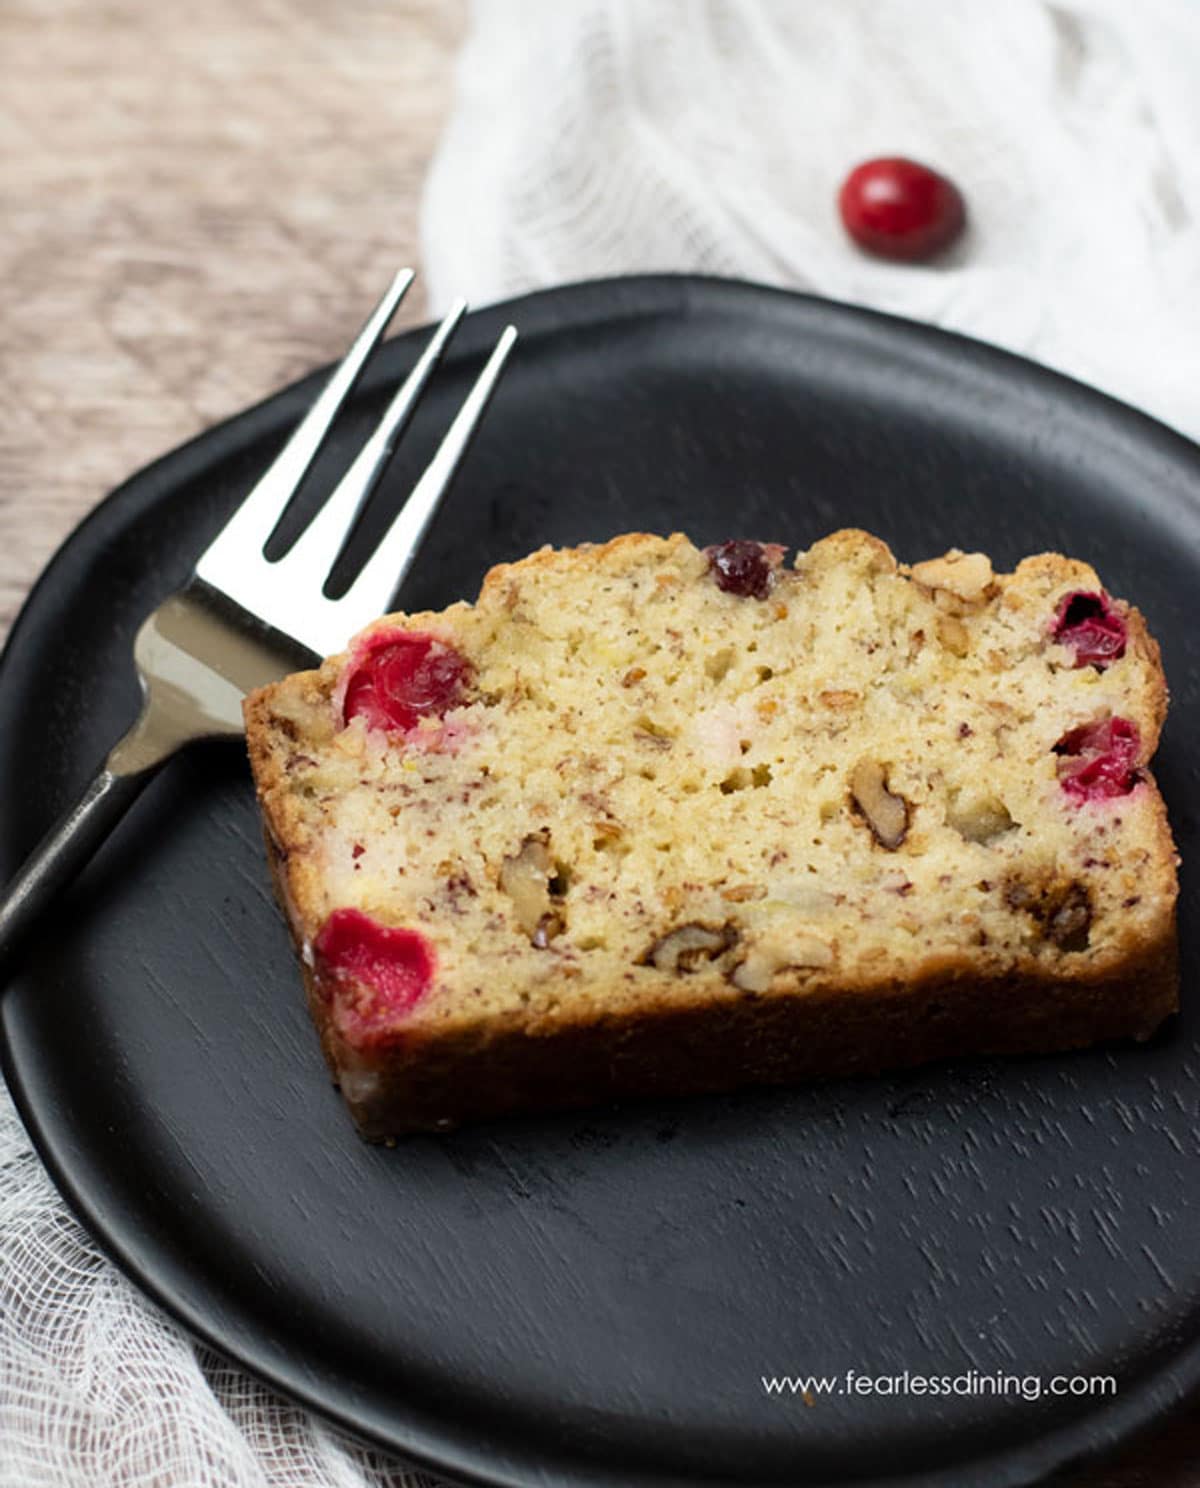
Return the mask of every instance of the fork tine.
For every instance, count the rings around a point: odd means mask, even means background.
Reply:
[[[320,592],[360,513],[381,476],[427,382],[467,309],[466,300],[457,300],[442,321],[347,472],[298,540],[280,562],[286,567],[288,582]]]
[[[345,638],[386,611],[412,565],[425,534],[471,442],[518,334],[511,324],[505,328],[443,440],[413,490],[376,549],[346,594],[337,603],[339,624],[345,623]]]
[[[311,465],[333,421],[415,277],[412,269],[400,269],[342,360],[282,450],[198,562],[196,573],[220,586],[227,577],[230,563],[239,554],[258,556]]]

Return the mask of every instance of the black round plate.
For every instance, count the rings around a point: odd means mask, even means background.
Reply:
[[[2,1003],[6,1070],[27,1123],[65,1195],[121,1266],[195,1332],[296,1398],[426,1465],[484,1484],[1020,1484],[1096,1451],[1170,1407],[1200,1373],[1200,1237],[1195,876],[1183,873],[1184,1015],[1149,1045],[1033,1059],[968,1061],[886,1078],[517,1120],[379,1149],[361,1144],[325,1075],[264,865],[253,795],[240,747],[204,746],[170,764],[60,908]],[[967,341],[844,306],[726,282],[669,277],[557,289],[471,317],[421,409],[381,498],[398,503],[507,318],[524,333],[480,436],[402,597],[408,609],[474,595],[486,567],[537,546],[681,527],[701,543],[744,534],[804,545],[841,524],[868,527],[910,560],[957,546],[987,549],[1001,567],[1047,547],[1083,556],[1144,609],[1162,644],[1175,700],[1158,767],[1185,863],[1196,837],[1200,567],[1200,451],[1146,418],[1034,366]],[[31,596],[5,654],[0,691],[1,870],[13,868],[134,712],[130,643],[141,616],[178,582],[314,393],[311,379],[173,453],[121,487],[67,542]],[[1117,1395],[768,1394],[763,1375],[839,1376],[1114,1375]],[[365,380],[314,488],[324,489],[419,350],[421,336],[391,342]]]

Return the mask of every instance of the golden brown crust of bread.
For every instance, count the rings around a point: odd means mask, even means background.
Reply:
[[[1017,952],[986,945],[847,967],[843,958],[777,976],[768,989],[750,991],[731,983],[728,964],[666,979],[643,968],[591,985],[586,996],[513,1003],[480,1016],[469,1008],[441,1005],[384,1048],[365,1052],[347,1044],[330,1015],[330,994],[312,960],[312,945],[329,904],[311,813],[288,768],[298,751],[327,749],[330,738],[314,738],[312,719],[328,716],[345,658],[331,658],[322,668],[253,694],[246,703],[247,742],[264,818],[274,881],[301,957],[309,1004],[329,1064],[364,1135],[376,1139],[522,1109],[579,1106],[637,1095],[685,1093],[878,1071],[958,1054],[1051,1051],[1112,1039],[1148,1037],[1177,1004],[1174,854],[1165,807],[1147,770],[1143,810],[1145,846],[1135,881],[1154,906],[1085,960],[1066,956],[1051,966],[1039,946]],[[488,572],[476,611],[518,614],[531,576],[570,570],[584,575],[611,561],[685,561],[693,550],[685,538],[634,533],[565,554],[546,549]],[[1143,766],[1154,752],[1166,712],[1167,692],[1157,646],[1137,608],[1119,603],[1142,680],[1138,712]],[[1024,561],[999,592],[1018,611],[1026,591],[1099,584],[1087,564],[1045,553]],[[919,577],[922,571],[899,567],[887,546],[869,534],[848,530],[825,540],[822,561],[854,563],[864,572]],[[406,629],[435,629],[470,608],[457,605],[447,612],[400,617]],[[971,614],[976,601],[945,592],[943,609],[952,618]]]

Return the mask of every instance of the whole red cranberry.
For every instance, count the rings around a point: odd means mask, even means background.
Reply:
[[[855,168],[846,179],[839,194],[839,208],[845,229],[858,245],[874,255],[901,261],[921,261],[936,255],[958,238],[966,223],[964,199],[952,182],[937,172],[905,157],[871,159]]]
[[[1136,723],[1124,718],[1112,717],[1068,731],[1055,746],[1055,753],[1060,756],[1059,777],[1063,790],[1078,802],[1112,798],[1128,794],[1139,781],[1139,772],[1135,764],[1140,748],[1140,734]]]
[[[398,1022],[426,993],[433,979],[435,963],[431,946],[424,936],[414,930],[385,926],[359,910],[341,907],[329,914],[313,944],[322,991],[332,999],[334,1021],[345,1039],[361,1048],[396,1034]]]
[[[468,661],[452,646],[429,634],[383,630],[372,635],[356,657],[346,688],[343,709],[344,722],[349,723],[355,716],[363,716],[368,726],[395,732],[411,731],[423,716],[440,717],[463,702],[471,670]]]

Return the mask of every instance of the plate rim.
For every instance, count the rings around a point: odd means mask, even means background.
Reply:
[[[406,1412],[403,1401],[388,1415],[391,1426],[325,1400],[310,1375],[236,1313],[224,1313],[223,1328],[204,1315],[185,1292],[189,1268],[149,1247],[140,1255],[72,1174],[68,1144],[57,1144],[15,1056],[0,1004],[0,1067],[27,1133],[61,1196],[106,1256],[152,1301],[202,1343],[227,1356],[271,1388],[424,1471],[483,1488],[525,1488],[532,1477],[590,1488],[693,1488],[695,1478],[610,1472],[576,1456],[566,1477],[551,1477],[544,1454],[473,1449],[467,1432],[451,1435],[430,1427],[427,1412]],[[1096,415],[1122,439],[1182,466],[1190,465],[1197,485],[1193,503],[1200,512],[1200,445],[1146,412],[1027,357],[969,336],[860,305],[735,278],[684,273],[654,273],[575,281],[488,305],[466,317],[457,345],[465,352],[484,348],[509,319],[527,336],[645,317],[687,318],[695,311],[737,311],[740,302],[784,301],[843,333],[866,327],[939,360],[970,361],[1014,392],[1018,382]],[[1027,1488],[1068,1467],[1081,1468],[1143,1430],[1163,1423],[1200,1389],[1200,1336],[1131,1384],[1111,1403],[997,1453],[975,1454],[930,1473],[857,1479],[858,1488],[899,1488],[919,1482],[934,1488]],[[211,426],[133,472],[99,501],[59,544],[28,591],[0,651],[0,690],[13,669],[13,658],[79,549],[131,526],[194,467],[226,458],[259,440],[262,421],[299,416],[330,369],[325,365]],[[389,339],[392,358],[415,345],[430,329],[426,323]],[[730,1488],[755,1488],[755,1479],[724,1480]]]

